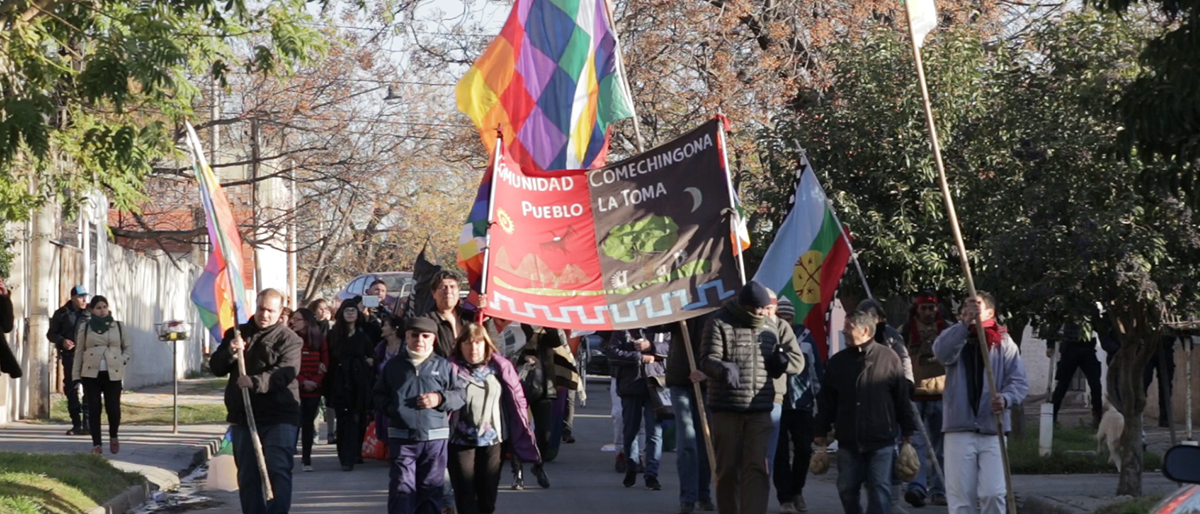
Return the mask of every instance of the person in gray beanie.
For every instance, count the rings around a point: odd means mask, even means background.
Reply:
[[[768,322],[769,307],[772,303],[768,289],[760,283],[750,282],[705,324],[701,338],[701,353],[698,366],[707,375],[708,391],[707,405],[712,412],[711,432],[715,452],[716,500],[718,513],[765,514],[769,503],[770,481],[766,463],[769,439],[773,427],[771,415],[776,393],[775,378],[784,374],[795,374],[804,371],[805,361],[794,336],[785,340],[777,330],[777,324]]]

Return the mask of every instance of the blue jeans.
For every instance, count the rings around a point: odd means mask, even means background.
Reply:
[[[912,442],[920,461],[920,468],[917,475],[908,485],[908,491],[916,491],[923,496],[934,494],[945,494],[945,488],[928,459],[928,452],[931,442],[939,463],[943,462],[942,406],[941,401],[916,401],[915,405],[929,433],[931,441],[926,441],[920,429],[913,434]]]
[[[782,403],[774,403],[770,414],[770,418],[772,423],[772,430],[768,441],[767,464],[767,469],[769,473],[773,473],[774,467],[775,456],[777,449],[781,428],[782,410]]]
[[[837,453],[838,463],[837,487],[844,512],[848,514],[863,514],[860,502],[860,489],[866,484],[868,503],[866,514],[885,514],[889,511],[891,500],[890,494],[894,452],[892,445],[874,451],[861,453],[845,446],[840,446]]]
[[[621,396],[624,430],[624,449],[629,469],[636,469],[638,458],[637,450],[634,443],[645,418],[646,438],[646,450],[645,477],[657,477],[662,453],[662,427],[655,418],[653,405],[648,396]]]
[[[233,452],[238,471],[239,497],[243,514],[285,514],[289,512],[292,500],[292,473],[299,427],[292,424],[282,423],[273,425],[257,426],[274,498],[271,502],[265,501],[261,475],[258,466],[249,428],[243,425],[232,425],[232,440]]]
[[[702,408],[702,402],[695,401],[694,388],[671,386],[669,390],[675,418],[677,465],[677,472],[680,482],[680,503],[711,502],[711,473],[707,450],[697,436],[697,428],[700,424],[698,408]]]

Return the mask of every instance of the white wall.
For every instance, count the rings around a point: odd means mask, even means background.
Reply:
[[[172,261],[170,257],[160,252],[151,252],[141,255],[131,250],[110,243],[106,245],[105,265],[100,275],[97,293],[108,297],[114,318],[122,322],[133,344],[133,355],[126,371],[124,387],[130,389],[170,382],[173,375],[172,344],[178,345],[178,378],[184,378],[186,372],[200,369],[203,354],[202,342],[207,333],[199,323],[199,316],[189,297],[192,286],[201,269],[186,260]],[[156,324],[168,320],[183,320],[191,323],[189,340],[176,343],[160,342],[157,337]]]

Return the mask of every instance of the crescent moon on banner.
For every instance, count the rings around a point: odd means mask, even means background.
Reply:
[[[689,187],[684,190],[692,195],[694,202],[691,212],[695,212],[700,206],[703,200],[701,191],[695,187]]]

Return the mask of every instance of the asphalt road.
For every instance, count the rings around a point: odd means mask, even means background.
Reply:
[[[587,407],[579,408],[576,415],[575,444],[563,444],[557,459],[546,465],[552,488],[539,489],[527,468],[525,491],[511,491],[511,477],[506,468],[502,480],[497,512],[528,514],[583,514],[639,513],[672,514],[679,508],[675,453],[664,453],[660,479],[664,490],[650,491],[645,489],[640,478],[637,486],[628,489],[621,486],[622,476],[614,471],[614,454],[600,450],[612,440],[608,382],[589,382]],[[315,472],[303,473],[297,457],[292,513],[377,513],[386,511],[387,465],[381,461],[370,461],[351,472],[341,472],[333,446],[319,443],[314,452]],[[837,471],[821,477],[810,476],[805,496],[812,513],[834,513],[842,511],[833,481]],[[224,503],[225,507],[203,511],[213,513],[235,513],[240,511],[236,493],[206,493]],[[911,510],[916,514],[942,514],[946,508],[927,507]],[[778,504],[773,498],[770,512],[777,512]]]

